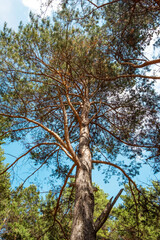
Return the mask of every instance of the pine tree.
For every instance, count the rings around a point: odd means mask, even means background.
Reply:
[[[130,186],[126,186],[125,192],[127,194],[121,197],[123,201],[117,208],[114,213],[115,220],[113,225],[111,229],[111,237],[115,239],[123,239],[127,238],[129,240],[133,239],[154,240],[158,240],[160,236],[159,232],[160,222],[159,206],[160,202],[159,196],[160,194],[159,182],[153,181],[151,187],[143,188],[141,186],[141,194],[138,196],[137,192],[134,192],[134,197],[133,195],[129,187]]]
[[[159,171],[158,163],[159,153],[159,98],[155,93],[153,83],[150,79],[158,77],[147,76],[142,72],[138,72],[138,66],[135,67],[134,59],[141,59],[143,48],[148,38],[150,25],[149,21],[152,17],[149,13],[144,20],[145,24],[137,26],[136,15],[127,26],[127,33],[124,29],[124,22],[120,26],[114,23],[119,19],[130,19],[130,15],[123,15],[126,11],[122,1],[122,7],[109,5],[104,8],[102,14],[94,13],[82,20],[78,19],[74,25],[71,19],[77,16],[79,10],[65,8],[53,18],[53,23],[48,19],[39,19],[31,15],[30,23],[25,26],[21,23],[17,34],[5,25],[0,37],[1,49],[0,69],[1,97],[0,115],[12,124],[2,134],[9,134],[12,141],[17,140],[22,140],[28,150],[21,157],[29,154],[37,163],[44,164],[54,163],[55,167],[53,174],[65,181],[60,193],[60,197],[72,171],[76,168],[75,186],[76,190],[71,239],[92,240],[96,239],[96,234],[102,222],[93,222],[94,198],[91,176],[93,164],[104,164],[109,166],[110,171],[106,168],[105,177],[120,171],[137,188],[131,177],[137,174],[140,164],[135,161],[137,156],[143,158],[152,158],[155,172]],[[131,43],[127,34],[131,31],[131,27],[135,27],[133,42]],[[132,161],[128,164],[119,159],[119,155],[126,156]],[[54,214],[53,225],[56,220],[59,204],[59,198]],[[156,28],[157,22],[151,21],[152,28]],[[144,67],[151,63],[146,62]],[[132,63],[127,61],[133,59]],[[12,166],[9,166],[3,173]],[[19,157],[14,163],[20,159]]]

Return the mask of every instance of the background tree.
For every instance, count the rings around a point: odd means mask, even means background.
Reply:
[[[9,204],[9,212],[7,222],[6,224],[4,233],[1,235],[2,239],[27,239],[25,240],[33,239],[37,239],[37,236],[42,233],[41,217],[39,213],[40,205],[40,201],[39,194],[36,190],[36,188],[34,185],[30,185],[29,187],[24,189],[20,191],[16,190],[12,190],[11,197]]]
[[[121,197],[123,201],[116,209],[113,215],[115,216],[115,225],[113,225],[111,231],[110,230],[111,235],[111,239],[141,239],[150,240],[148,239],[158,240],[160,236],[159,233],[160,220],[159,211],[159,186],[159,182],[153,182],[151,187],[145,188],[141,188],[141,193],[139,197],[135,191],[134,193],[134,198],[128,186],[126,186],[125,192],[127,194]],[[134,202],[136,198],[136,203]],[[117,234],[117,236],[114,235]]]
[[[9,173],[4,173],[4,174],[0,176],[0,234],[4,231],[6,222],[7,221],[10,210],[9,205],[10,207],[11,188],[10,190],[11,186],[9,177]],[[3,156],[3,152],[0,146],[0,171],[3,171],[6,167],[3,162],[5,158]]]
[[[54,210],[56,206],[56,201],[55,197],[51,191],[42,198],[34,185],[30,185],[29,187],[25,188],[20,188],[13,190],[9,188],[9,198],[3,188],[3,194],[0,195],[0,199],[2,208],[0,209],[1,229],[0,235],[1,239],[9,240],[12,239],[18,240],[22,239],[25,240],[34,239],[32,240],[41,239],[47,240],[62,239],[69,239],[71,231],[72,222],[72,218],[75,195],[75,190],[73,186],[68,186],[63,193],[60,203],[60,209],[57,216],[55,223],[53,225],[53,216]],[[94,219],[96,220],[101,213],[103,209],[109,201],[107,199],[108,195],[103,192],[97,185],[93,188],[95,189],[94,193],[96,201],[95,204]],[[103,229],[98,232],[97,239],[100,239],[107,236],[108,232],[108,220],[104,227],[103,225]],[[3,183],[7,189],[7,182],[9,178],[5,179],[5,181],[3,177]]]
[[[73,209],[74,207],[75,192],[71,182],[63,193],[60,203],[60,210],[58,213],[56,221],[53,226],[53,213],[56,206],[56,200],[51,191],[42,199],[39,195],[39,193],[34,185],[31,185],[25,189],[13,190],[10,193],[10,200],[9,202],[6,194],[3,199],[6,205],[5,209],[9,209],[5,223],[1,229],[0,235],[2,239],[34,239],[32,240],[41,239],[49,240],[58,239],[69,239],[71,230]],[[159,183],[154,181],[152,186],[147,188],[141,188],[141,195],[139,196],[135,190],[133,194],[127,184],[124,192],[128,194],[121,196],[122,203],[115,207],[107,220],[97,234],[97,239],[100,240],[112,239],[116,240],[121,239],[142,239],[146,240],[153,239],[159,239]],[[102,211],[109,202],[108,195],[104,193],[104,191],[97,186],[94,185],[95,206],[94,213],[94,219],[96,220]],[[3,208],[1,209],[0,214],[2,219]],[[6,211],[5,216],[6,218]]]
[[[159,98],[154,91],[153,84],[149,79],[155,79],[159,77],[150,76],[138,72],[137,67],[132,64],[128,63],[128,59],[138,59],[142,56],[143,46],[146,41],[149,28],[157,28],[157,21],[146,22],[152,18],[149,13],[144,20],[144,25],[138,24],[135,44],[128,44],[128,36],[123,34],[124,30],[123,24],[117,28],[117,24],[112,23],[110,16],[117,22],[119,15],[124,14],[125,8],[123,7],[109,5],[104,8],[102,15],[94,12],[82,21],[77,20],[74,26],[70,18],[79,14],[68,7],[64,9],[53,18],[53,24],[47,19],[40,20],[31,14],[31,22],[25,26],[21,23],[17,33],[9,29],[5,25],[0,37],[1,49],[0,70],[1,94],[0,116],[11,122],[10,127],[7,126],[1,135],[10,134],[11,140],[22,140],[27,149],[25,153],[6,169],[3,173],[9,169],[22,157],[28,154],[41,165],[52,162],[56,166],[52,173],[65,181],[61,190],[55,210],[53,224],[56,220],[56,216],[62,192],[72,171],[76,168],[76,177],[75,182],[76,190],[71,239],[96,239],[95,223],[98,230],[101,223],[97,221],[93,223],[94,198],[91,177],[93,164],[104,164],[110,167],[104,172],[106,177],[121,171],[128,180],[137,188],[131,177],[137,174],[140,164],[135,161],[137,156],[143,158],[152,158],[155,172],[159,171],[158,165],[159,149]],[[133,21],[127,25],[129,33],[131,26],[136,27],[136,14]],[[119,156],[126,156],[131,160],[128,165]],[[130,14],[125,17],[130,20]]]

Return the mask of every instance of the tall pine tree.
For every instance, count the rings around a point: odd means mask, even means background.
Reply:
[[[94,164],[103,164],[109,166],[105,172],[106,177],[119,171],[137,188],[131,177],[137,174],[140,164],[136,162],[136,157],[152,159],[155,171],[159,171],[158,167],[159,147],[159,98],[154,91],[153,82],[149,79],[157,79],[158,77],[146,76],[144,72],[138,72],[137,61],[142,61],[143,50],[149,35],[149,29],[158,27],[156,21],[149,22],[153,17],[147,14],[143,25],[137,24],[138,19],[134,13],[139,8],[135,5],[132,22],[128,13],[132,6],[128,6],[128,12],[122,1],[120,5],[106,5],[101,12],[94,12],[83,19],[78,18],[78,8],[65,7],[53,17],[53,22],[48,19],[40,20],[32,15],[30,17],[30,23],[25,26],[21,23],[18,32],[14,32],[5,25],[0,37],[1,51],[0,66],[1,96],[0,115],[10,122],[10,126],[3,131],[2,135],[6,135],[13,140],[22,140],[26,147],[26,152],[2,173],[6,171],[22,157],[28,154],[40,164],[55,163],[55,173],[65,181],[60,193],[60,196],[72,172],[76,167],[75,185],[76,191],[71,238],[71,240],[96,240],[96,232],[100,229],[101,221],[93,221],[94,199],[92,183],[92,169]],[[126,156],[131,160],[128,165],[120,156]],[[59,205],[59,199],[54,214],[53,222],[55,221]],[[120,25],[116,22],[127,18],[128,24],[123,21]],[[101,216],[104,220],[107,214],[104,210]],[[147,62],[140,64],[145,67],[152,62]]]

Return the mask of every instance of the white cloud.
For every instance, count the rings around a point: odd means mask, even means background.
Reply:
[[[160,56],[159,57],[160,47],[157,47],[155,51],[154,46],[154,44],[158,38],[158,34],[155,33],[159,31],[160,31],[160,27],[159,26],[156,30],[156,32],[154,33],[150,43],[150,45],[145,48],[144,55],[149,59],[147,60],[152,60],[157,58],[157,60]],[[149,76],[154,76],[159,77],[160,75],[160,64],[154,64],[153,66],[152,64],[150,68],[152,70],[150,71],[149,72],[145,74]],[[156,80],[158,81],[155,81],[155,87],[156,91],[160,94],[160,80]]]
[[[22,4],[27,7],[32,11],[37,14],[41,14],[43,11],[45,14],[45,16],[50,16],[52,12],[53,11],[57,11],[60,7],[61,0],[53,0],[49,7],[45,7],[47,6],[45,4],[49,1],[45,0],[22,0]]]
[[[22,3],[27,7],[33,10],[33,11],[37,11],[40,7],[40,1],[38,0],[22,0]]]
[[[156,41],[157,39],[158,41],[158,35],[155,33],[159,31],[160,31],[160,27],[159,26],[156,30],[156,31],[153,35],[153,36],[150,42],[149,46],[146,47],[144,51],[145,56],[150,60],[153,59],[153,56],[158,58],[159,52],[160,51],[155,52],[154,48],[154,44]]]

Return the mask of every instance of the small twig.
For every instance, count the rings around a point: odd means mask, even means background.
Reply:
[[[68,237],[67,237],[63,228],[63,227],[60,222],[56,219],[55,221],[58,223],[62,231],[65,238],[66,239],[68,240]]]

